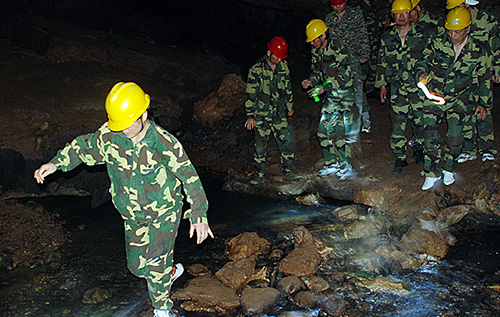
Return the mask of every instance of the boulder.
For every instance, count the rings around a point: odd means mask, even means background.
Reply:
[[[266,287],[268,288],[262,288],[246,289],[243,293],[241,297],[241,305],[246,315],[250,315],[261,314],[267,311],[273,307],[280,297],[280,293],[277,289]]]
[[[218,271],[215,274],[224,284],[235,289],[245,284],[246,281],[253,275],[255,268],[256,263],[254,259],[248,258],[250,259],[241,259],[229,262],[225,265]]]
[[[256,257],[267,250],[270,244],[267,240],[260,237],[254,232],[245,232],[229,240],[226,245],[226,254],[229,258],[233,260],[245,258]]]

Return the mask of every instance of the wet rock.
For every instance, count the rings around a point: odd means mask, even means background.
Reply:
[[[243,309],[246,314],[261,314],[267,311],[273,307],[275,303],[279,300],[280,296],[280,292],[276,289],[272,288],[256,288],[252,289],[246,289],[243,293],[241,297],[241,305]]]
[[[104,289],[100,288],[95,288],[93,289],[88,290],[83,294],[82,301],[85,304],[95,304],[100,303],[110,298],[110,292]]]
[[[357,280],[358,285],[369,289],[372,291],[376,291],[404,296],[409,295],[410,291],[407,289],[411,286],[405,285],[401,282],[397,280],[385,277],[379,276],[371,279],[360,278],[362,279]]]
[[[482,211],[491,211],[500,216],[500,165],[494,162],[490,167],[485,170],[478,175],[473,183],[474,184],[473,193],[475,207]]]
[[[299,245],[307,243],[307,244],[311,243],[315,243],[315,239],[311,232],[304,227],[303,226],[299,226],[299,227],[294,228],[292,232],[295,243]]]
[[[303,312],[295,311],[284,311],[279,314],[278,317],[307,317],[310,315],[308,314]]]
[[[279,261],[283,256],[283,250],[275,248],[270,253],[268,258],[272,261]]]
[[[282,278],[277,284],[278,289],[287,295],[290,295],[302,290],[306,290],[306,286],[303,281],[299,277],[295,276],[289,276]]]
[[[265,252],[268,248],[270,244],[267,240],[260,237],[254,232],[245,232],[229,240],[226,245],[226,253],[229,258],[233,260],[245,258],[256,257],[260,254]]]
[[[199,307],[201,311],[208,311],[205,309],[212,309],[217,312],[226,313],[226,314],[240,306],[240,299],[232,288],[226,286],[219,280],[215,276],[205,277],[198,277],[188,281],[185,287],[174,292],[171,297],[174,300],[195,302],[198,306],[190,305],[189,307],[194,308]]]
[[[348,306],[348,304],[344,299],[332,296],[329,296],[325,298],[320,300],[319,302],[322,309],[328,316],[344,316],[345,311]]]
[[[288,275],[302,276],[311,275],[315,274],[321,261],[321,257],[316,245],[312,243],[305,243],[300,245],[289,254],[280,262],[279,267],[280,272],[282,272]]]
[[[357,207],[356,205],[345,205],[347,206],[343,206],[336,208],[333,212],[333,214],[337,216],[339,220],[343,222],[351,220],[358,220],[359,218],[358,214]]]
[[[438,223],[434,221],[423,221],[421,220],[414,223],[407,233],[402,237],[401,242],[411,252],[427,255],[441,260],[447,253],[450,245],[454,245],[457,241],[455,237],[447,231]]]
[[[330,287],[329,286],[328,282],[319,276],[315,275],[310,275],[312,276],[305,276],[301,277],[302,280],[309,290],[316,292],[322,292],[328,289]]]
[[[211,275],[211,273],[207,267],[202,264],[197,263],[192,265],[187,268],[188,273],[196,277],[203,276]]]
[[[187,311],[198,312],[215,313],[219,312],[216,306],[211,306],[205,305],[201,303],[192,301],[185,301],[179,306],[183,309]]]
[[[255,268],[255,260],[250,258],[248,259],[241,259],[234,261],[226,263],[220,270],[214,274],[226,285],[233,288],[237,288],[245,284],[248,279],[253,275]]]
[[[459,206],[454,206],[446,208],[440,211],[439,215],[437,216],[436,221],[441,222],[444,226],[448,227],[460,222],[460,220],[476,208],[470,205],[457,205]]]
[[[195,103],[193,111],[193,117],[196,122],[206,126],[212,127],[224,117],[231,117],[236,110],[241,110],[245,99],[245,94],[246,84],[241,77],[235,74],[228,74],[223,79],[217,91],[209,94],[209,96],[202,100]]]
[[[316,308],[319,303],[320,299],[314,292],[308,291],[300,291],[293,296],[293,301],[299,306],[305,308]]]

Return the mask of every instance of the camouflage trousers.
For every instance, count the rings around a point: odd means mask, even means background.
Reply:
[[[173,303],[170,297],[170,291],[172,283],[174,242],[176,238],[181,217],[182,207],[177,210],[172,212],[172,216],[163,221],[141,222],[129,221],[125,221],[125,233],[126,251],[128,268],[132,274],[138,277],[146,279],[149,295],[154,308],[162,310],[169,310],[173,307]]]
[[[351,148],[348,142],[349,134],[354,124],[353,113],[352,108],[357,108],[354,104],[354,93],[345,91],[342,95],[342,100],[326,97],[321,113],[321,117],[317,131],[317,136],[321,147],[325,165],[330,165],[336,163],[342,164],[347,163],[351,164],[352,160]]]
[[[355,109],[351,109],[353,117],[353,122],[354,124],[352,128],[360,130],[361,126],[361,113],[365,113],[369,112],[369,105],[367,101],[366,93],[364,89],[364,84],[366,77],[363,71],[362,65],[357,61],[351,63],[353,73],[355,90],[355,104],[357,107],[356,112]]]
[[[408,120],[409,120],[412,128],[412,133],[414,142],[421,145],[424,143],[423,102],[419,98],[417,88],[410,87],[406,85],[401,87],[396,87],[391,84],[390,100],[391,106],[390,110],[391,128],[390,146],[394,156],[398,159],[406,159],[407,146],[406,129]]]
[[[464,120],[470,113],[463,101],[459,100],[452,102],[448,102],[443,105],[438,105],[426,100],[424,106],[424,123],[425,149],[424,168],[423,175],[431,177],[437,177],[441,176],[442,169],[454,173],[457,158],[461,152],[463,139],[462,133]],[[445,142],[443,159],[441,161],[441,141],[439,131],[441,125],[445,118],[448,126]]]
[[[499,150],[493,145],[494,139],[493,120],[491,112],[491,109],[486,108],[487,112],[487,117],[483,120],[477,118],[473,113],[464,119],[463,132],[463,143],[462,152],[471,155],[476,155],[478,150],[480,155],[488,153],[495,155]],[[477,144],[477,152],[476,149],[476,142]]]
[[[256,117],[255,138],[255,147],[254,160],[259,173],[263,174],[265,166],[267,148],[269,140],[271,134],[273,134],[275,140],[280,151],[280,159],[282,171],[285,173],[290,173],[294,158],[294,146],[287,120],[288,119],[277,116],[272,118],[266,117]]]

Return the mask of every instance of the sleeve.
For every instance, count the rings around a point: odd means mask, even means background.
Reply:
[[[246,91],[247,99],[246,97],[245,107],[248,119],[254,118],[255,112],[255,105],[257,97],[257,93],[259,82],[259,73],[255,64],[249,71],[247,81]]]
[[[499,76],[500,74],[500,30],[499,25],[495,18],[492,18],[492,20],[490,24],[491,28],[489,36],[490,41],[489,45],[490,45],[492,55],[491,57],[493,61],[492,75]]]
[[[321,60],[320,59],[320,55],[318,54],[318,50],[313,47],[311,50],[311,74],[309,78],[312,82],[310,86],[315,87],[322,83],[322,77],[320,64]]]
[[[381,40],[381,42],[378,55],[378,60],[376,68],[376,77],[375,86],[376,88],[380,88],[382,86],[386,86],[387,84],[386,73],[386,69],[388,65],[387,62],[386,57],[387,51],[386,47],[385,42],[384,40]]]
[[[163,153],[169,157],[167,168],[172,174],[182,182],[184,193],[186,197],[186,201],[190,204],[190,208],[184,212],[184,219],[189,219],[191,224],[202,223],[208,223],[207,217],[208,201],[200,179],[195,168],[188,157],[181,144],[178,140],[171,136],[171,143]]]
[[[357,9],[356,12],[357,16],[355,20],[357,24],[354,29],[357,30],[357,53],[360,59],[370,59],[370,42],[369,35],[367,29],[365,20],[361,10]]]
[[[286,72],[285,81],[285,91],[287,99],[286,104],[287,109],[289,110],[293,109],[293,103],[294,101],[292,87],[290,73],[287,62],[286,64],[285,62],[284,64]]]
[[[50,162],[54,164],[57,168],[59,170],[66,172],[73,169],[82,163],[92,166],[106,163],[105,162],[102,135],[106,127],[103,125],[99,130],[94,133],[80,136],[76,138],[70,143],[60,150]]]
[[[485,50],[483,50],[484,54],[479,57],[477,65],[474,73],[472,85],[477,86],[477,94],[474,94],[478,97],[476,99],[477,105],[491,110],[493,103],[491,89],[491,73],[489,65],[490,65],[490,54]]]

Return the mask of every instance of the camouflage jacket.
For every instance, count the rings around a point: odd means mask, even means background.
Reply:
[[[347,6],[341,20],[339,20],[337,13],[334,11],[330,13],[326,16],[325,22],[329,29],[331,36],[335,41],[339,41],[344,44],[349,54],[358,57],[357,60],[362,59],[370,59],[370,41],[364,17],[360,9],[358,8]]]
[[[422,56],[415,66],[414,76],[417,81],[421,73],[430,76],[431,80],[427,85],[430,91],[444,95],[447,102],[454,102],[458,99],[462,100],[464,104],[468,104],[469,94],[475,95],[474,101],[480,106],[487,108],[490,104],[490,81],[486,79],[492,77],[488,66],[489,60],[488,53],[483,44],[470,36],[455,62],[455,52],[452,43],[446,33],[443,36],[430,41],[429,46],[423,51]]]
[[[484,46],[488,49],[491,55],[493,62],[493,68],[492,75],[500,75],[500,36],[499,25],[495,17],[489,13],[485,11],[474,8],[472,15],[472,21],[470,34],[475,38],[483,42]]]
[[[419,17],[416,23],[421,26],[429,32],[430,36],[434,37],[438,36],[442,36],[446,31],[444,27],[444,21],[439,15],[426,11],[423,15]]]
[[[429,37],[429,32],[416,24],[412,23],[403,44],[397,30],[397,27],[394,27],[384,33],[381,38],[381,44],[379,52],[379,59],[377,65],[375,87],[387,86],[387,83],[397,87],[408,86],[416,86],[412,70],[428,43]]]
[[[321,49],[312,48],[311,53],[311,72],[310,78],[313,87],[329,82],[329,83],[323,86],[327,94],[333,94],[341,96],[343,91],[354,91],[354,83],[352,69],[350,62],[350,58],[344,46],[339,42],[329,39],[326,49],[322,52]]]
[[[286,117],[286,111],[293,108],[293,99],[292,88],[290,78],[290,74],[287,62],[283,59],[277,64],[275,69],[273,70],[267,61],[267,56],[256,62],[249,70],[246,90],[247,98],[245,105],[248,118],[263,117]]]
[[[364,0],[360,0],[352,4],[356,7],[360,9],[364,17],[365,22],[369,37],[371,50],[371,55],[374,56],[377,54],[380,42],[380,37],[384,26],[378,14],[377,9],[372,5],[368,5]]]
[[[208,208],[208,204],[205,193],[198,175],[179,141],[165,130],[151,121],[150,125],[143,140],[134,145],[123,133],[110,131],[106,122],[96,132],[78,137],[57,153],[51,161],[59,170],[68,171],[73,169],[83,162],[88,165],[106,164],[107,170],[111,183],[111,191],[112,201],[124,220],[129,221],[172,221],[183,202],[182,188],[192,209],[185,211],[184,218],[189,218],[192,223],[207,223],[206,212]]]

